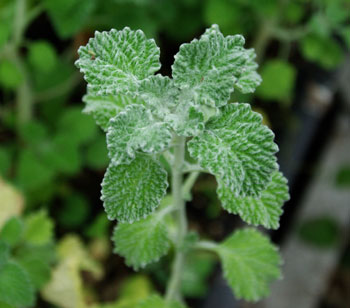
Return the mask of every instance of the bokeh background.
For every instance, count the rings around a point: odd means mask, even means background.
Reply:
[[[193,254],[189,259],[182,282],[182,290],[191,308],[267,307],[271,308],[350,307],[350,41],[350,0],[0,0],[0,240],[10,244],[12,257],[34,280],[36,302],[31,307],[98,308],[133,308],[135,301],[155,291],[163,291],[169,272],[169,260],[165,257],[158,263],[136,273],[124,265],[123,259],[114,254],[110,238],[113,226],[106,218],[100,199],[100,185],[108,160],[104,135],[89,116],[82,113],[83,105],[81,101],[86,85],[73,63],[77,57],[77,48],[86,43],[96,30],[121,29],[126,26],[144,31],[149,38],[155,38],[161,49],[162,74],[171,76],[171,65],[180,45],[197,37],[211,24],[217,23],[224,34],[244,34],[247,47],[255,48],[263,83],[252,96],[233,93],[230,101],[249,102],[257,112],[263,113],[265,123],[274,130],[279,148],[279,163],[290,184],[291,199],[285,206],[280,229],[269,233],[273,241],[279,245],[285,261],[283,268],[284,279],[273,284],[270,298],[255,304],[235,300],[222,278],[217,260],[209,254]],[[187,207],[191,228],[206,237],[221,240],[234,229],[244,225],[240,219],[223,211],[215,195],[216,184],[214,178],[203,174],[194,186],[194,196]],[[0,288],[5,279],[0,273]],[[0,307],[11,307],[2,303],[0,293]]]

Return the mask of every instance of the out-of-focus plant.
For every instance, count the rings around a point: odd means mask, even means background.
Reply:
[[[2,216],[8,219],[0,221],[0,307],[29,307],[34,306],[35,302],[36,294],[50,279],[52,265],[55,259],[55,248],[53,240],[53,231],[54,223],[50,217],[48,217],[46,212],[42,211],[33,212],[25,216],[19,215],[22,211],[22,206],[18,207],[19,193],[14,190],[11,186],[2,182],[0,189],[0,199]],[[11,207],[19,209],[17,213],[12,213]]]
[[[240,0],[236,1],[230,0],[205,0],[204,17],[208,24],[218,23],[225,34],[240,33],[250,38],[258,56],[258,62],[262,65],[261,72],[263,83],[256,93],[259,98],[269,101],[278,101],[284,103],[290,103],[295,82],[296,68],[288,60],[291,49],[296,46],[303,57],[307,60],[315,63],[327,70],[336,68],[341,62],[344,57],[345,51],[350,49],[350,2],[346,0],[298,0],[294,1],[284,0],[254,0],[250,1]],[[266,52],[272,42],[278,42],[277,49],[277,57],[272,60],[266,59]]]
[[[244,49],[244,38],[240,35],[223,37],[217,25],[213,25],[197,40],[181,45],[172,68],[173,79],[154,73],[160,69],[159,50],[154,40],[148,39],[141,30],[134,31],[127,27],[120,31],[96,32],[87,45],[79,48],[79,58],[76,63],[88,83],[87,92],[83,99],[86,105],[84,111],[93,116],[97,123],[106,133],[110,163],[102,183],[102,198],[108,218],[119,221],[113,235],[115,251],[124,257],[128,266],[138,269],[157,261],[174,247],[174,259],[165,298],[152,296],[135,307],[181,307],[182,292],[195,294],[202,292],[185,285],[185,273],[196,276],[197,284],[207,272],[185,270],[186,266],[193,270],[196,266],[187,259],[190,253],[197,250],[206,250],[216,254],[223,264],[224,275],[237,297],[255,301],[268,294],[268,284],[280,276],[279,266],[281,261],[275,246],[264,236],[254,229],[238,230],[221,243],[199,240],[199,235],[188,231],[185,202],[191,198],[192,187],[201,171],[215,175],[218,185],[217,192],[223,206],[228,212],[238,214],[246,223],[278,229],[283,203],[289,198],[287,181],[278,170],[275,154],[278,149],[272,131],[262,123],[261,115],[251,110],[250,104],[241,103],[227,104],[234,89],[243,93],[252,93],[262,80],[256,72],[255,54],[253,49]],[[160,202],[166,195],[169,180],[164,164],[170,166],[171,196]],[[185,158],[186,149],[189,153],[190,161]],[[185,172],[188,177],[183,181]]]

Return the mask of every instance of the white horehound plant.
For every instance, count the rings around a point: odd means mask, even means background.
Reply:
[[[217,254],[222,263],[224,276],[237,298],[255,301],[268,294],[270,282],[280,277],[281,259],[277,249],[266,236],[251,228],[236,231],[221,243],[193,239],[188,230],[185,203],[190,197],[191,189],[201,171],[214,175],[218,184],[217,193],[224,209],[230,213],[237,214],[248,224],[274,229],[278,228],[283,204],[289,197],[287,181],[280,172],[275,155],[278,150],[272,131],[262,123],[261,115],[251,110],[250,104],[229,102],[230,94],[235,90],[245,93],[252,93],[262,80],[256,71],[257,67],[254,49],[244,49],[244,39],[241,35],[223,36],[217,25],[212,25],[201,37],[181,46],[172,67],[172,78],[155,74],[160,68],[160,51],[153,39],[147,39],[141,30],[133,31],[126,27],[122,31],[96,32],[85,47],[79,47],[79,59],[75,62],[87,81],[87,93],[83,99],[86,105],[84,111],[93,116],[99,126],[106,132],[110,163],[102,183],[102,198],[109,220],[119,220],[113,235],[116,252],[125,258],[126,264],[138,269],[157,261],[174,247],[174,259],[165,297],[154,296],[138,307],[182,307],[180,284],[187,253],[194,248],[208,250]],[[166,197],[168,186],[167,164],[170,168],[171,195]],[[184,159],[187,150],[191,159]]]

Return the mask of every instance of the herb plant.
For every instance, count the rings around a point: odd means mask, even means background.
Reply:
[[[199,239],[188,231],[185,202],[200,172],[214,174],[218,184],[217,192],[224,209],[231,213],[238,214],[247,223],[273,229],[278,228],[283,203],[289,198],[287,181],[278,170],[275,154],[278,150],[272,130],[262,124],[262,117],[251,109],[250,105],[243,103],[227,103],[234,89],[243,93],[252,93],[262,80],[256,71],[255,54],[254,49],[244,49],[244,39],[241,35],[223,36],[217,25],[212,25],[201,37],[181,46],[172,67],[172,79],[155,73],[160,69],[159,49],[153,39],[147,39],[141,30],[133,31],[126,27],[122,31],[96,32],[85,47],[79,47],[79,59],[75,62],[88,83],[87,93],[82,100],[86,103],[85,112],[92,115],[106,133],[110,163],[102,183],[102,199],[109,220],[119,220],[113,235],[115,251],[124,257],[128,266],[138,269],[158,260],[174,247],[174,261],[164,300],[160,298],[149,299],[151,303],[140,307],[163,307],[181,299],[180,283],[186,257],[189,251],[196,249],[208,250],[217,254],[223,265],[224,276],[238,298],[255,301],[268,294],[268,286],[271,281],[280,277],[281,259],[276,248],[266,236],[251,228],[236,231],[221,243]],[[170,166],[169,175],[171,186],[171,195],[164,199],[169,185],[166,166]]]

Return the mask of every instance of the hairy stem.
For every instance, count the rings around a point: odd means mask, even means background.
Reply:
[[[183,170],[185,146],[185,137],[175,136],[174,141],[174,158],[172,166],[172,192],[173,200],[176,211],[174,214],[177,222],[177,234],[175,248],[175,257],[173,262],[171,275],[166,292],[166,300],[169,301],[181,298],[180,291],[180,284],[184,266],[185,254],[182,248],[184,239],[187,233],[187,221],[185,205],[185,201],[183,197],[182,187],[183,183]]]

